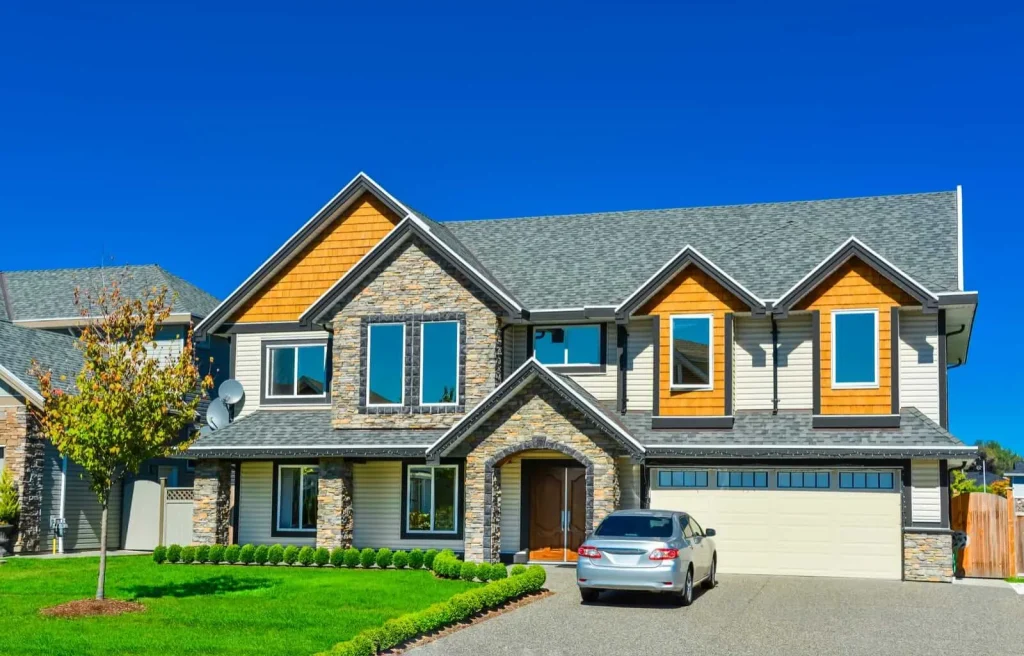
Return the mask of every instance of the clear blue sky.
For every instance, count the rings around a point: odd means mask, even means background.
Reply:
[[[1024,436],[1017,424],[1023,391],[1021,350],[1010,347],[1020,285],[1024,74],[1021,3],[810,3],[804,6],[769,3],[554,4],[486,3],[237,3],[74,3],[7,0],[0,10],[0,269],[156,262],[223,298],[360,169],[367,172],[403,201],[437,218],[451,219],[821,198],[964,188],[966,286],[983,294],[967,366],[950,372],[952,430],[966,440],[995,438],[1024,452]]]

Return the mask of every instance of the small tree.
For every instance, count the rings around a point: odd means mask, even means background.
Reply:
[[[9,470],[5,468],[0,473],[0,525],[6,524],[11,525],[15,524],[20,510],[20,503],[17,487]]]
[[[75,380],[75,389],[67,392],[50,378],[52,374],[34,362],[33,368],[45,403],[37,415],[43,435],[65,456],[82,466],[102,508],[99,572],[96,599],[104,599],[109,502],[112,487],[128,472],[137,473],[143,461],[184,450],[194,438],[198,404],[213,383],[211,375],[201,376],[195,357],[191,326],[185,333],[180,354],[159,359],[153,357],[159,325],[169,317],[172,307],[166,288],[148,290],[141,298],[124,295],[116,279],[92,296],[77,289],[74,298],[84,322],[77,344],[84,363]]]

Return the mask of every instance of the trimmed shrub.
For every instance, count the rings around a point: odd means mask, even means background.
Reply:
[[[424,555],[422,549],[414,549],[409,552],[409,559],[408,566],[412,569],[419,569],[423,567],[424,561]]]
[[[331,559],[331,553],[326,547],[320,547],[315,550],[313,557],[313,561],[318,567],[322,567],[328,565]]]
[[[330,556],[330,564],[338,569],[344,565],[344,557],[345,549],[338,547],[331,551]]]
[[[372,567],[376,559],[376,551],[371,548],[364,548],[360,553],[360,565],[364,568],[368,568]]]
[[[491,566],[491,580],[494,581],[502,580],[508,578],[508,573],[506,568],[504,564],[498,563],[493,563]]]
[[[477,565],[477,569],[476,576],[481,582],[487,582],[491,580],[491,573],[492,571],[490,563],[484,562]]]
[[[408,565],[409,561],[409,556],[407,552],[403,551],[398,551],[393,554],[392,561],[393,566],[397,569],[403,569]]]
[[[223,545],[215,544],[210,546],[209,553],[209,562],[216,564],[223,562],[224,558],[225,548]]]
[[[247,544],[240,549],[239,558],[239,562],[247,565],[253,563],[255,559],[255,555],[256,547],[251,544]]]
[[[522,564],[515,564],[511,569],[511,576],[514,577],[518,576],[526,572],[527,570],[526,566]]]
[[[234,544],[226,547],[224,554],[224,561],[230,564],[236,564],[239,560],[241,552],[241,545]]]
[[[258,565],[264,565],[268,562],[269,556],[269,548],[265,545],[261,545],[256,548],[254,554],[254,562]]]
[[[193,546],[184,546],[181,550],[180,562],[186,564],[191,564],[195,562],[195,558],[196,548]]]
[[[344,553],[343,560],[344,566],[348,568],[356,568],[360,563],[360,551],[352,547],[346,549]]]
[[[307,566],[314,564],[315,550],[311,547],[307,546],[303,546],[299,551],[297,559],[300,565]]]
[[[210,546],[208,545],[199,545],[196,549],[196,562],[201,563],[209,562]]]
[[[273,565],[277,565],[283,561],[284,557],[284,547],[279,544],[274,544],[268,551],[268,557],[267,562]]]
[[[471,562],[462,562],[460,575],[463,580],[472,581],[475,579],[478,572],[478,566]]]
[[[167,561],[171,563],[179,563],[181,556],[181,549],[182,549],[180,545],[172,544],[167,549],[166,556],[167,554]]]
[[[158,546],[154,548],[152,556],[153,560],[158,564],[164,563],[167,559],[167,548],[163,546]]]
[[[428,569],[433,570],[434,561],[439,552],[435,549],[430,549],[425,552],[424,561],[424,566]]]
[[[284,549],[283,556],[283,560],[285,564],[290,565],[294,565],[298,557],[299,551],[298,546],[290,545]]]
[[[393,551],[386,547],[379,550],[376,555],[376,565],[382,569],[389,567],[391,565],[393,558]]]

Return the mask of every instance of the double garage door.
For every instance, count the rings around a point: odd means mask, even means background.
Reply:
[[[899,471],[895,470],[789,469],[759,468],[730,469],[650,468],[650,508],[689,512],[704,528],[714,528],[720,573],[736,573],[900,579],[902,572],[902,519]]]

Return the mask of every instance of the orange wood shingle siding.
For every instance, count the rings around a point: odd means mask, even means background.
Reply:
[[[315,239],[300,252],[239,310],[231,320],[238,323],[261,322],[296,321],[306,309],[339,279],[398,223],[399,218],[371,194],[364,194]]]
[[[712,416],[723,415],[725,410],[725,313],[731,312],[749,311],[748,307],[712,278],[696,267],[688,266],[639,310],[638,314],[657,315],[659,322],[659,372],[654,373],[659,377],[659,414],[663,416]],[[713,390],[672,391],[670,387],[671,365],[671,333],[670,316],[680,314],[713,314]]]
[[[913,298],[861,260],[854,258],[840,268],[797,306],[798,310],[820,310],[820,373],[822,414],[889,414],[891,410],[891,352],[892,344],[891,307],[917,304]],[[832,389],[832,311],[841,309],[877,309],[879,325],[879,387],[870,389]]]

